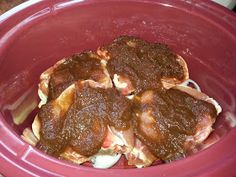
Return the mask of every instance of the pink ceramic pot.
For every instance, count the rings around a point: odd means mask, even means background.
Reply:
[[[61,0],[31,0],[0,16],[0,167],[0,173],[6,176],[89,176],[105,177],[110,176],[162,176],[174,177],[191,176],[236,176],[236,118],[236,28],[236,15],[228,10],[213,3],[202,0],[195,1],[149,0],[113,0],[109,1],[101,0],[75,0],[71,1]],[[100,170],[76,165],[58,160],[43,153],[23,141],[20,137],[23,129],[31,124],[36,113],[37,97],[37,85],[39,81],[39,75],[47,68],[63,57],[88,49],[95,49],[99,46],[110,42],[115,38],[123,34],[137,36],[153,42],[164,42],[171,46],[175,51],[186,59],[190,69],[190,77],[195,80],[208,95],[215,98],[223,107],[223,112],[214,126],[215,130],[208,141],[216,144],[187,158],[171,163],[140,169],[123,169],[121,164],[112,169]],[[20,123],[19,117],[23,117],[28,115],[28,119],[20,125],[16,125],[12,122]]]

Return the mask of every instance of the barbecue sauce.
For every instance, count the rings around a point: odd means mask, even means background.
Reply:
[[[198,122],[206,116],[210,116],[213,120],[216,116],[216,111],[213,105],[204,101],[199,100],[181,91],[174,89],[166,90],[162,85],[161,78],[171,78],[179,80],[184,80],[184,71],[182,67],[176,59],[177,57],[166,45],[157,43],[153,44],[144,41],[133,37],[124,36],[115,40],[111,45],[101,48],[108,52],[109,58],[107,62],[107,69],[111,77],[116,73],[130,79],[135,89],[134,99],[130,100],[118,92],[115,87],[107,89],[99,88],[93,88],[86,80],[90,79],[98,83],[103,72],[99,56],[90,52],[77,55],[59,65],[53,72],[50,78],[49,87],[49,96],[47,104],[43,105],[38,114],[41,125],[39,147],[47,153],[58,157],[64,150],[68,146],[80,154],[86,156],[90,156],[97,153],[101,148],[107,133],[107,125],[112,126],[119,130],[125,130],[132,126],[135,134],[150,150],[156,157],[166,161],[170,161],[186,155],[184,143],[187,136],[192,136],[197,132]],[[76,82],[75,92],[71,104],[62,115],[56,116],[53,103],[66,88]]]

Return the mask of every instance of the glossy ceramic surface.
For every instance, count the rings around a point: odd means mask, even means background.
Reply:
[[[236,79],[236,15],[228,10],[213,3],[202,0],[197,1],[145,0],[131,0],[123,1],[113,0],[109,1],[101,0],[75,0],[71,1],[61,0],[31,0],[0,16],[0,123],[0,162],[1,166],[0,173],[7,176],[95,176],[102,177],[111,176],[171,176],[177,177],[188,176],[231,176],[236,175],[235,165],[236,161],[236,117]],[[81,51],[95,49],[99,46],[110,42],[115,38],[123,34],[137,36],[152,42],[163,42],[169,45],[186,60],[190,69],[190,77],[200,85],[202,90],[210,96],[215,98],[223,107],[223,112],[214,126],[215,130],[205,145],[215,143],[214,145],[185,159],[167,164],[140,169],[122,169],[124,164],[117,165],[115,169],[101,170],[71,164],[48,156],[21,140],[20,136],[24,128],[30,125],[37,111],[37,85],[39,81],[39,75],[58,60],[62,58]],[[28,116],[27,120],[18,126],[13,123],[19,122],[19,117]]]

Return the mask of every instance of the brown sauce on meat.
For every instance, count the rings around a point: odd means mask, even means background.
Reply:
[[[184,92],[175,89],[171,89],[167,90],[164,89],[160,90],[149,90],[136,96],[134,103],[134,116],[133,123],[136,136],[147,145],[150,150],[155,156],[167,161],[173,160],[183,156],[186,154],[184,144],[187,136],[192,136],[198,132],[196,128],[199,121],[205,117],[209,116],[213,118],[216,117],[216,111],[213,105],[204,101],[196,99]],[[147,95],[144,95],[149,93],[150,97],[147,101],[142,98]]]
[[[57,112],[50,102],[42,106],[39,113],[39,117],[41,121],[42,128],[40,132],[41,138],[40,140],[41,148],[49,154],[57,156],[63,151],[65,147],[69,146],[81,155],[88,156],[95,154],[100,150],[107,132],[107,124],[114,126],[115,128],[124,130],[129,128],[131,116],[131,105],[127,98],[120,96],[118,92],[113,88],[108,89],[94,88],[90,87],[88,83],[78,83],[76,86],[76,92],[74,101],[65,114],[56,115],[55,112]]]
[[[56,68],[54,70],[50,78],[49,85],[49,91],[48,100],[51,100],[57,98],[62,92],[64,90],[75,81],[80,80],[82,80],[91,79],[96,81],[100,79],[99,77],[103,72],[102,65],[101,67],[99,55],[98,57],[94,52],[85,52],[80,54],[72,56],[71,58],[66,60],[65,62],[61,64]]]
[[[130,126],[130,120],[132,117],[131,108],[132,102],[125,97],[118,94],[118,92],[114,89],[108,89],[110,90],[106,90],[107,104],[109,108],[108,117],[109,124],[117,129],[121,130],[125,130],[129,128]]]
[[[92,52],[79,54],[67,60],[56,68],[51,76],[49,84],[49,96],[48,103],[42,106],[38,114],[41,124],[39,148],[52,155],[57,156],[64,151],[65,147],[70,147],[81,155],[90,156],[96,153],[100,150],[107,133],[107,125],[112,126],[119,130],[127,130],[131,125],[134,129],[134,133],[150,150],[156,157],[166,161],[170,161],[185,156],[186,152],[184,145],[187,136],[193,136],[197,131],[198,122],[206,116],[210,116],[213,120],[216,116],[216,110],[212,104],[196,99],[184,92],[173,89],[168,90],[164,89],[161,82],[161,78],[172,78],[180,80],[184,79],[184,70],[176,60],[177,56],[164,44],[151,44],[140,39],[124,36],[117,39],[110,45],[102,49],[107,51],[110,58],[107,63],[107,70],[112,78],[115,73],[130,79],[135,88],[135,95],[134,99],[130,100],[120,94],[115,87],[106,89],[100,88],[94,88],[87,82],[81,82],[88,79],[98,82],[103,70],[100,61],[101,58]],[[53,104],[58,97],[67,87],[76,81],[81,81],[76,83],[76,91],[73,96],[73,100],[68,108],[60,115]]]
[[[53,105],[52,102],[49,102],[41,107],[41,108],[38,115],[40,119],[41,124],[40,135],[40,142],[38,145],[39,148],[47,153],[51,155],[57,156],[63,151],[66,146],[64,142],[65,138],[63,134],[61,132],[63,128],[64,116],[65,115],[59,115],[55,114],[55,110]]]
[[[108,61],[107,69],[112,77],[115,73],[129,78],[136,89],[136,93],[140,92],[139,91],[151,88],[160,88],[161,86],[160,79],[164,77],[171,78],[176,78],[180,80],[184,78],[184,73],[182,68],[176,59],[177,57],[170,49],[167,45],[162,44],[158,43],[151,44],[139,39],[126,36],[117,39],[110,45],[103,49],[107,50],[112,59]]]
[[[101,147],[107,131],[107,107],[106,100],[103,95],[104,93],[104,89],[97,89],[91,88],[85,84],[85,86],[79,85],[77,90],[76,97],[75,101],[70,108],[67,113],[65,122],[64,127],[64,132],[69,135],[69,145],[77,152],[82,155],[89,156],[95,154]]]

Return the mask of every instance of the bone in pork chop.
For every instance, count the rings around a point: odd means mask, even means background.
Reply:
[[[107,133],[107,124],[111,125],[118,129],[124,130],[130,127],[130,123],[129,122],[131,118],[131,105],[129,100],[123,96],[119,96],[118,92],[113,88],[106,89],[100,88],[93,88],[89,86],[89,82],[81,82],[75,83],[73,95],[69,98],[62,100],[63,101],[69,101],[72,103],[66,108],[57,106],[55,103],[60,102],[60,96],[55,100],[43,105],[39,112],[39,119],[42,125],[41,134],[40,147],[48,153],[57,156],[62,153],[65,147],[70,147],[81,155],[88,156],[95,154],[100,150]]]
[[[169,78],[177,80],[184,80],[186,76],[185,70],[184,69],[179,62],[177,56],[167,45],[159,43],[149,43],[140,39],[127,36],[123,36],[118,38],[111,44],[107,46],[100,48],[98,52],[102,57],[105,52],[108,61],[107,68],[109,72],[110,76],[115,77],[114,76],[118,75],[121,82],[126,83],[128,87],[128,91],[123,90],[123,94],[129,95],[132,92],[138,93],[143,90],[151,88],[161,88],[162,86],[161,82],[160,82],[162,78]]]
[[[198,127],[199,123],[204,121],[209,118],[214,122],[216,117],[216,111],[215,107],[211,104],[205,101],[199,100],[183,92],[176,89],[172,89],[166,90],[164,89],[160,90],[154,89],[156,90],[148,90],[138,95],[134,98],[134,111],[133,113],[134,117],[133,122],[135,134],[144,144],[148,146],[149,150],[157,157],[165,161],[171,161],[177,159],[186,155],[187,148],[189,148],[184,145],[188,137],[193,136],[198,133]]]
[[[49,85],[49,91],[48,100],[51,100],[57,98],[62,92],[64,90],[74,82],[80,80],[87,80],[89,79],[98,82],[104,79],[104,72],[103,67],[101,64],[101,59],[99,56],[92,52],[83,52],[83,53],[76,55],[74,55],[70,58],[66,60],[55,68],[50,76]]]

